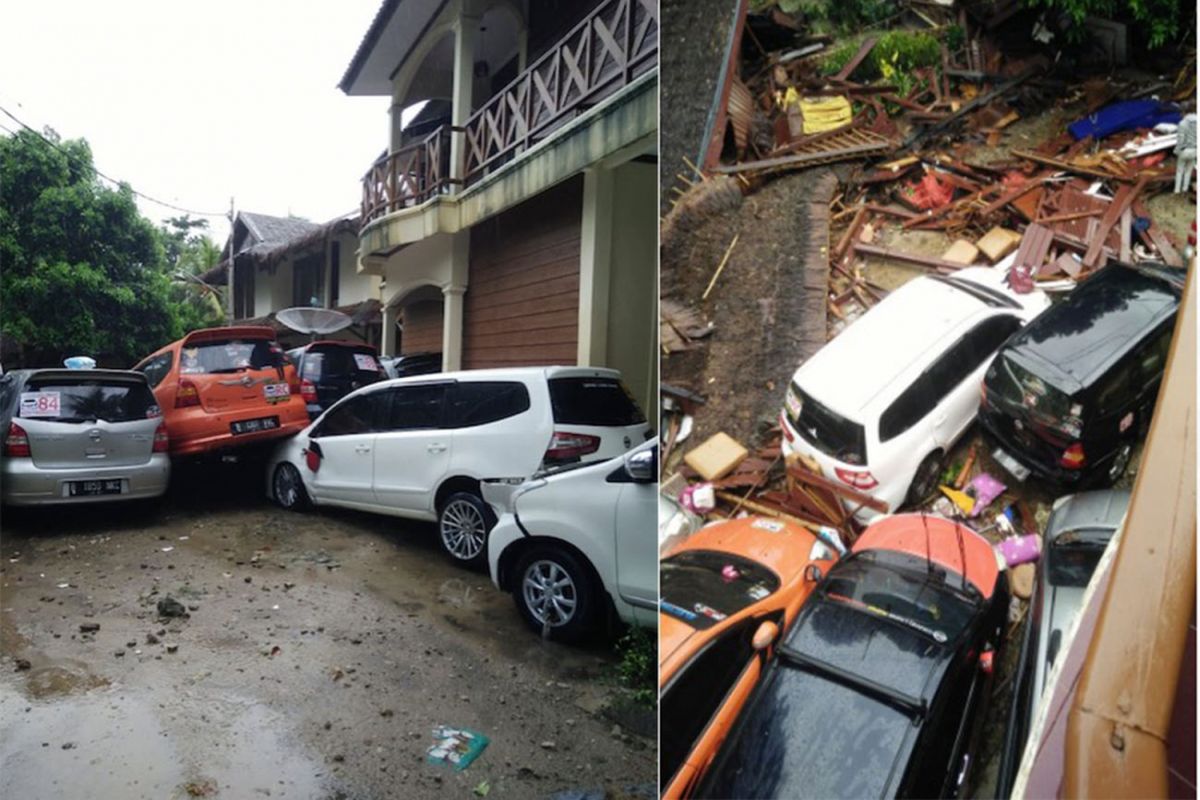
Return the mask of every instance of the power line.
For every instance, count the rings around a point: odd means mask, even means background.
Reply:
[[[131,192],[136,196],[155,204],[191,215],[200,216],[228,218],[227,212],[208,212],[185,208],[174,204],[163,201],[136,190],[130,186]],[[0,105],[0,112],[2,112],[18,124],[69,158],[73,157],[73,154],[65,150],[61,146],[27,124],[18,118],[5,108]],[[117,186],[128,183],[110,177],[102,172],[93,164],[92,169],[98,176]]]

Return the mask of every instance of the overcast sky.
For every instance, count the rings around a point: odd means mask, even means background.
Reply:
[[[87,138],[99,170],[152,197],[199,211],[227,213],[232,195],[238,209],[281,216],[291,213],[320,223],[358,208],[362,175],[388,144],[388,97],[347,97],[336,87],[382,0],[339,0],[335,3],[294,0],[208,0],[186,3],[161,0],[56,0],[52,2],[5,2],[0,23],[0,106],[37,130],[48,124],[64,138]],[[139,199],[142,213],[156,222],[180,213]],[[222,243],[229,229],[225,219],[209,217],[215,241]],[[0,126],[15,131],[18,124],[0,112]]]

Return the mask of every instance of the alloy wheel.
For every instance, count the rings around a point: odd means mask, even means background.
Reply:
[[[445,507],[442,513],[440,523],[440,533],[446,550],[457,559],[467,561],[475,559],[483,549],[486,536],[486,523],[480,510],[473,504],[464,500],[454,500]]]
[[[531,614],[539,623],[553,627],[564,625],[569,622],[575,613],[578,597],[575,585],[568,572],[557,563],[549,560],[538,560],[529,565],[523,577],[522,591],[525,604]]]
[[[302,489],[302,481],[297,470],[289,464],[283,464],[276,470],[274,490],[276,498],[280,505],[288,509],[296,507],[300,501]]]
[[[1119,448],[1110,466],[1108,476],[1111,482],[1115,482],[1121,478],[1127,468],[1131,458],[1132,450],[1132,445],[1129,443],[1124,443]]]

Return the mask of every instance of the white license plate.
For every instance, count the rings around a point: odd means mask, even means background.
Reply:
[[[994,460],[996,461],[1018,480],[1023,482],[1030,475],[1030,470],[1022,465],[1014,458],[998,447],[992,454]]]
[[[279,424],[278,418],[274,417],[254,419],[231,423],[231,430],[234,435],[243,434],[278,428]]]
[[[90,496],[122,494],[122,480],[118,479],[110,480],[80,481],[68,482],[68,491],[70,496]]]

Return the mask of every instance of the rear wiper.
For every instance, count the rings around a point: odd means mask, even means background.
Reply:
[[[927,714],[927,705],[924,699],[915,697],[857,674],[840,668],[823,660],[805,654],[786,645],[781,645],[777,651],[781,660],[833,680],[859,692],[873,697],[911,716],[917,721]]]

